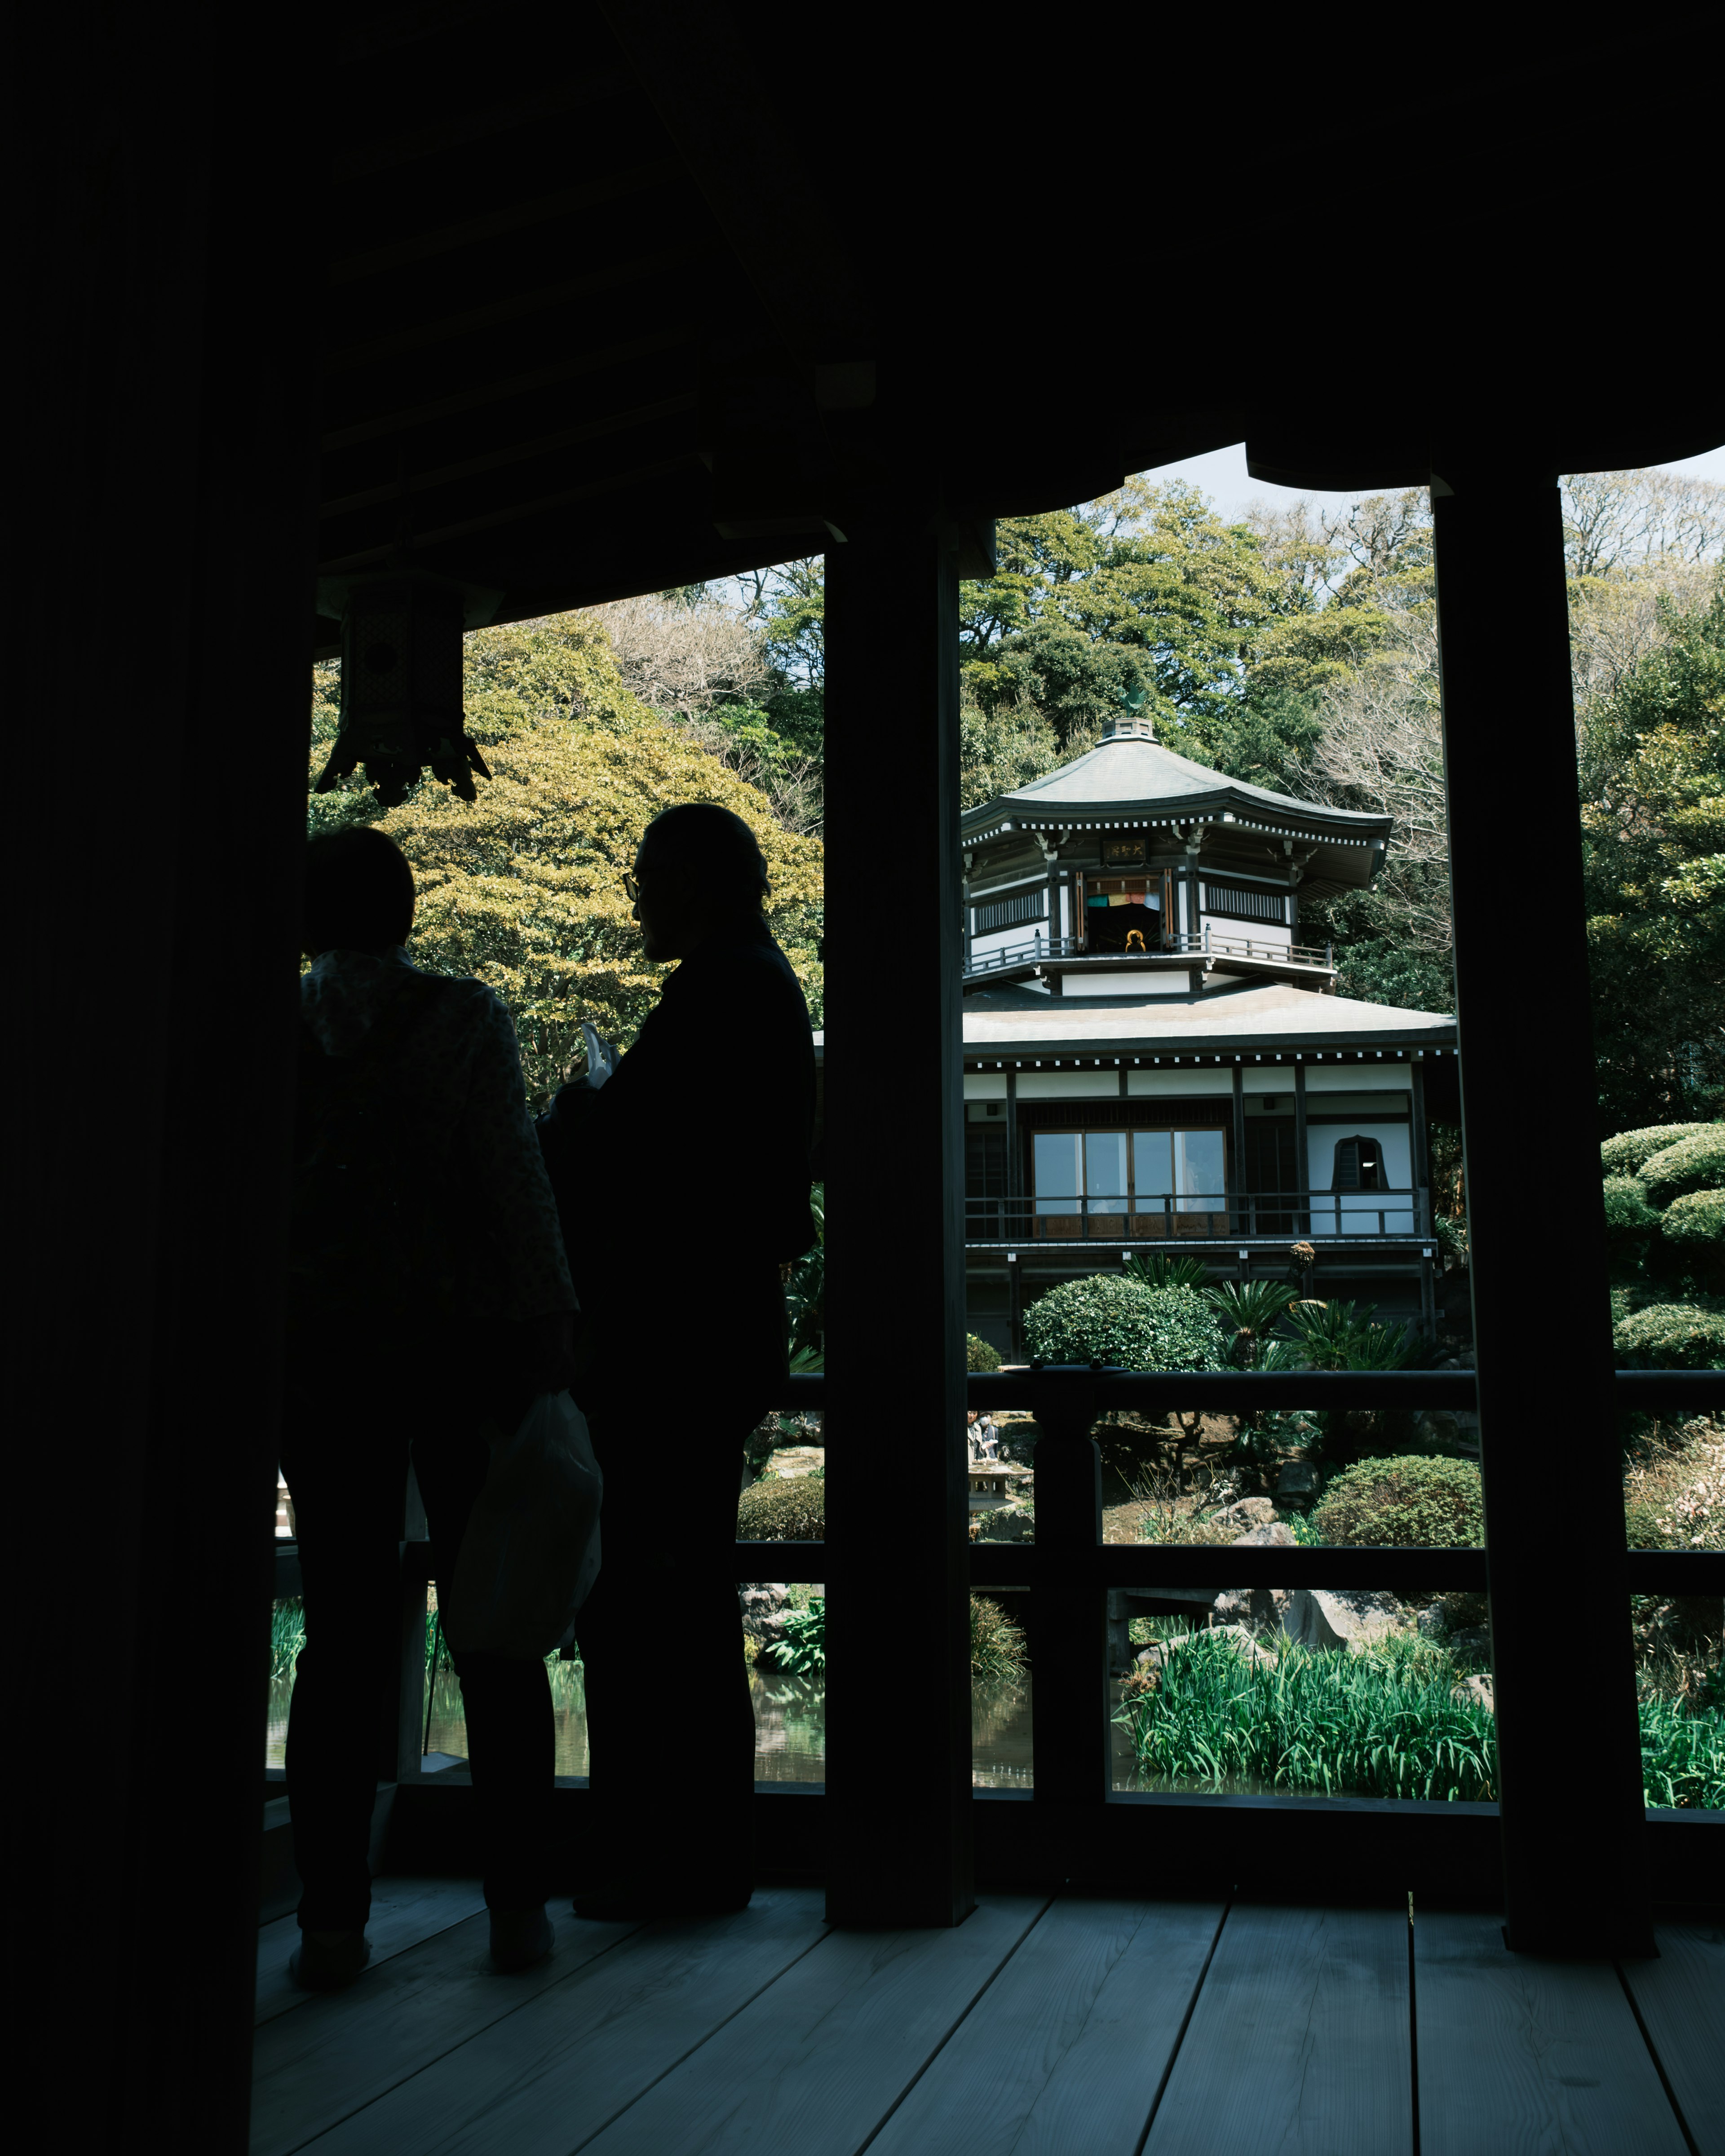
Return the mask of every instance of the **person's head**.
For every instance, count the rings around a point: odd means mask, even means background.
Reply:
[[[762,905],[770,891],[766,862],[752,831],[742,819],[715,803],[686,803],[665,811],[649,825],[636,855],[633,875],[635,917],[640,922],[648,960],[681,959],[711,935],[759,918]]]
[[[360,826],[314,838],[308,845],[304,881],[301,947],[311,957],[332,949],[356,950],[380,955],[406,941],[411,931],[416,894],[411,868],[393,841],[376,829]]]

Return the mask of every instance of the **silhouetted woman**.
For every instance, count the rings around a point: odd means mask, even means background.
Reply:
[[[377,1783],[393,1774],[394,1731],[382,1727],[387,1684],[402,1660],[399,1543],[409,1451],[427,1511],[436,1578],[447,1583],[488,1463],[485,1424],[517,1422],[535,1394],[567,1384],[572,1292],[506,1009],[481,983],[420,973],[405,954],[416,893],[408,861],[382,833],[362,827],[311,841],[306,866],[299,1096],[295,1149],[288,1371],[280,1455],[297,1521],[307,1640],[292,1693],[286,1758],[296,1865],[304,1888],[293,1974],[307,1989],[339,1989],[366,1964],[369,1843]],[[544,1666],[456,1651],[480,1830],[494,1961],[524,1968],[551,1951],[552,1931],[544,1907],[556,1732]]]

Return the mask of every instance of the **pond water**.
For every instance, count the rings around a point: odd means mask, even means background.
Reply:
[[[824,1682],[756,1668],[750,1674],[756,1725],[756,1782],[821,1784],[824,1779]],[[972,1698],[973,1787],[979,1789],[1034,1789],[1032,1716],[1033,1680],[1028,1672],[1018,1677],[973,1684]],[[560,1778],[586,1778],[589,1768],[582,1670],[578,1663],[549,1665],[557,1733],[556,1772]],[[465,1762],[467,1752],[465,1715],[459,1688],[452,1673],[440,1670],[432,1690],[426,1752],[444,1763]],[[1271,1793],[1266,1785],[1243,1782],[1201,1785],[1138,1776],[1126,1731],[1111,1727],[1112,1786],[1118,1791],[1204,1789],[1229,1794]],[[276,1679],[271,1686],[266,1766],[283,1767],[291,1676]],[[905,1673],[907,1687],[916,1681],[913,1667]]]

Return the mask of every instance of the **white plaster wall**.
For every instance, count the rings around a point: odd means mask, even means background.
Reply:
[[[963,1097],[967,1100],[1004,1100],[1008,1093],[1007,1079],[1004,1073],[976,1073],[966,1071],[963,1075]]]
[[[1329,1187],[1334,1169],[1334,1148],[1338,1141],[1355,1135],[1375,1140],[1380,1147],[1387,1180],[1398,1189],[1405,1190],[1411,1182],[1410,1133],[1407,1124],[1381,1124],[1363,1122],[1308,1127],[1307,1143],[1313,1237],[1337,1234],[1336,1206],[1342,1206],[1341,1233],[1378,1233],[1378,1210],[1384,1209],[1384,1233],[1413,1234],[1415,1226],[1410,1200],[1404,1201],[1404,1210],[1395,1210],[1393,1193],[1331,1193]],[[1357,1218],[1358,1226],[1348,1227],[1350,1217]]]
[[[1136,995],[1185,995],[1189,991],[1187,971],[1183,968],[1170,971],[1160,970],[1109,972],[1105,974],[1065,974],[1063,980],[1063,994],[1067,997]]]
[[[1116,1099],[1119,1095],[1118,1072],[1111,1068],[1086,1071],[1019,1071],[1015,1083],[1019,1100],[1088,1099]]]
[[[1128,1070],[1127,1091],[1129,1096],[1176,1096],[1191,1097],[1211,1097],[1232,1091],[1231,1068],[1221,1065],[1201,1068],[1195,1065],[1174,1070]]]
[[[1318,1065],[1307,1057],[1306,1063],[1307,1094],[1322,1091],[1354,1091],[1381,1090],[1408,1092],[1411,1086],[1410,1065],[1407,1060],[1387,1057],[1380,1061],[1373,1055],[1362,1062],[1351,1058]]]
[[[1294,1066],[1291,1062],[1281,1065],[1267,1062],[1262,1065],[1244,1065],[1242,1071],[1243,1090],[1246,1094],[1282,1093],[1292,1094],[1294,1087]]]
[[[1201,911],[1200,933],[1207,925],[1215,942],[1250,942],[1255,947],[1287,949],[1292,942],[1291,932],[1286,924],[1260,921],[1246,921]]]

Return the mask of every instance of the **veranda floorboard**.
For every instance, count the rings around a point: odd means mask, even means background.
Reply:
[[[254,2156],[285,2156],[394,2088],[445,2054],[613,1948],[639,1927],[626,1923],[579,1923],[566,1912],[556,1918],[557,1952],[550,1961],[531,1970],[506,1975],[495,1971],[489,1957],[489,1914],[482,1911],[397,1953],[342,1993],[306,1998],[306,2011],[278,2017],[259,2028],[254,2041],[251,2149]]]
[[[1497,1916],[1415,1910],[1414,1979],[1422,2156],[1685,2156],[1684,2138],[1612,1964],[1539,1959],[1507,1951]]]
[[[1625,1962],[1621,1969],[1699,2156],[1725,2156],[1725,1932],[1717,1924],[1661,1924],[1656,1927],[1658,1960]]]
[[[1405,1912],[1394,1910],[1329,1910],[1237,1904],[1230,1910],[1147,2138],[1145,2156],[1411,2156],[1413,2118]]]
[[[822,1895],[815,1889],[759,1889],[747,1910],[715,1920],[655,1922],[572,1973],[553,1964],[552,1980],[517,2009],[461,2041],[311,2144],[322,2156],[569,2156],[825,1936]],[[580,1922],[580,1933],[607,1928]]]
[[[915,2077],[949,2036],[1048,1904],[1034,1897],[988,1897],[960,1926],[942,1931],[835,1932],[596,2138],[590,2156],[717,2156],[721,2150],[757,2156],[852,2156],[871,2136]],[[512,2133],[506,2142],[511,2156],[525,2156]]]
[[[1134,2156],[1224,1915],[1220,1902],[1184,1904],[1061,1897],[1032,1929],[870,2147],[869,2156]]]
[[[375,1881],[367,1933],[372,1945],[372,1968],[468,1917],[485,1906],[479,1881],[402,1876]],[[262,1926],[259,1930],[254,2018],[259,2024],[304,2005],[313,1996],[295,1987],[288,1974],[288,1958],[299,1941],[297,1918],[291,1915]]]

